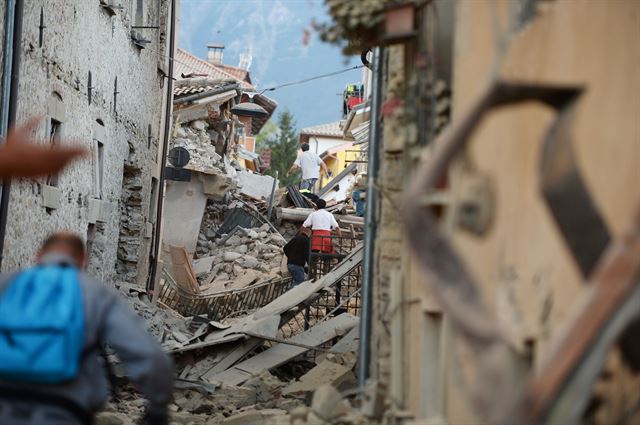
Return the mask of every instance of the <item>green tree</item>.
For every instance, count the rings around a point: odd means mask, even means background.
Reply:
[[[265,173],[275,177],[277,170],[281,187],[284,187],[299,182],[300,178],[300,170],[287,176],[287,173],[297,156],[297,152],[299,148],[299,141],[294,118],[292,114],[286,109],[278,115],[277,128],[264,136],[258,135],[258,147],[261,143],[266,147],[271,149],[271,162],[270,167]]]
[[[273,120],[269,120],[263,127],[260,132],[256,137],[256,150],[260,150],[265,148],[269,148],[271,141],[278,132],[278,126]]]

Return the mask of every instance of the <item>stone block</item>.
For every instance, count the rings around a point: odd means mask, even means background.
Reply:
[[[206,122],[201,120],[196,120],[191,123],[191,127],[195,130],[200,131],[205,130],[208,126]]]
[[[225,419],[223,423],[225,425],[257,425],[265,423],[268,419],[279,416],[286,416],[287,412],[281,409],[265,409],[263,410],[251,410],[231,416]]]
[[[243,258],[242,263],[241,263],[243,267],[252,269],[257,267],[260,263],[258,259],[250,255],[245,255]]]
[[[321,385],[315,392],[313,396],[311,407],[314,413],[323,420],[330,421],[340,416],[347,414],[349,410],[349,406],[346,404],[341,395],[332,385]]]
[[[243,256],[240,254],[235,252],[231,252],[227,251],[229,252],[225,252],[223,258],[225,262],[232,262],[237,260],[241,258]]]
[[[43,206],[47,208],[55,209],[60,208],[61,204],[61,192],[59,188],[53,186],[45,185],[42,188]]]

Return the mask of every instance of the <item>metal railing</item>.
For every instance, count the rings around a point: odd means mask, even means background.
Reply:
[[[210,320],[220,321],[227,317],[241,313],[248,313],[266,305],[288,291],[293,285],[292,279],[288,277],[273,279],[240,289],[234,289],[208,294],[193,294],[180,287],[167,272],[163,270],[165,281],[161,288],[158,300],[163,304],[175,310],[184,316],[190,316],[206,314]]]
[[[308,304],[306,308],[281,327],[281,334],[285,337],[290,337],[312,327],[317,323],[345,312],[359,316],[361,308],[362,265],[358,265],[345,276],[319,295]],[[361,242],[361,238],[350,236],[316,236],[310,245],[308,278],[316,280],[330,272]]]

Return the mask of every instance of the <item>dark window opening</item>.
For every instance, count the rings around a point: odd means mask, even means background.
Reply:
[[[50,121],[48,138],[50,146],[58,146],[60,142],[60,138],[62,123],[52,118]],[[57,187],[58,185],[58,174],[54,175],[48,175],[46,185]]]

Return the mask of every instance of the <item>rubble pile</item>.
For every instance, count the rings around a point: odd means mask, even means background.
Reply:
[[[170,147],[183,147],[189,152],[190,158],[189,164],[185,168],[192,169],[211,174],[224,174],[224,164],[220,155],[216,153],[214,146],[211,143],[211,136],[208,130],[209,126],[207,122],[203,120],[197,120],[189,123],[189,125],[177,125],[175,129],[175,136],[172,140]]]
[[[279,233],[275,232],[268,223],[262,224],[258,227],[247,228],[235,225],[228,233],[219,234],[225,216],[228,211],[243,207],[239,202],[235,201],[227,205],[213,202],[209,203],[205,211],[197,244],[196,255],[193,266],[202,291],[209,293],[231,289],[240,289],[252,284],[280,276],[283,257],[282,247],[287,242]]]
[[[370,423],[337,389],[329,385],[320,386],[312,395],[309,407],[302,398],[281,395],[282,384],[267,373],[240,387],[230,386],[204,386],[181,381],[174,392],[174,400],[169,405],[171,425],[327,425],[331,424],[358,425]],[[95,425],[134,425],[140,423],[145,411],[145,402],[132,388],[128,391],[120,393],[118,398],[110,402],[96,418]]]
[[[184,317],[159,303],[154,304],[144,290],[124,283],[117,285],[128,304],[147,322],[149,330],[173,357],[176,367],[176,387],[170,408],[172,424],[299,424],[368,424],[339,391],[351,391],[356,385],[357,336],[359,319],[351,314],[343,313],[310,323],[308,328],[301,326],[294,332],[282,332],[292,316],[301,316],[305,305],[318,296],[332,291],[341,279],[362,263],[362,248],[361,244],[327,276],[300,285],[288,290],[268,304],[244,315],[224,318],[223,323],[211,321],[207,314]],[[243,272],[263,273],[261,263],[275,266],[277,256],[268,255],[280,250],[284,240],[268,224],[253,228],[237,227],[233,233],[221,235],[215,242],[219,248],[211,251],[213,259],[210,264],[224,264],[216,273],[217,277],[227,272],[229,266]],[[133,424],[144,414],[145,403],[132,387],[123,387],[100,415],[97,424]],[[208,273],[213,274],[215,265]]]

